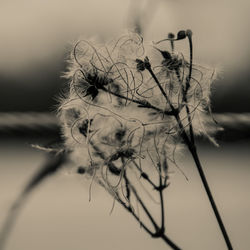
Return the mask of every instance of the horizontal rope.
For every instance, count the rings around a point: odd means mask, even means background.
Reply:
[[[60,124],[58,118],[53,113],[43,112],[0,112],[0,133],[2,134],[12,132],[18,132],[19,134],[24,133],[40,133],[38,132],[46,133],[47,131],[55,133],[59,133]],[[214,113],[213,116],[220,126],[228,130],[245,131],[250,131],[250,113]]]
[[[250,113],[221,113],[217,114],[213,114],[214,117],[216,121],[222,125],[232,128],[239,129],[239,127],[250,127]]]
[[[0,129],[7,127],[7,128],[24,127],[30,128],[37,127],[45,127],[43,128],[57,127],[59,126],[59,122],[57,118],[54,114],[46,112],[0,112]],[[215,119],[219,123],[227,125],[232,127],[236,127],[239,125],[250,126],[250,113],[215,113],[213,115]]]
[[[54,130],[59,128],[59,122],[56,116],[51,113],[41,112],[0,112],[0,130],[5,130],[3,131],[12,130],[39,130],[43,129],[48,130]]]

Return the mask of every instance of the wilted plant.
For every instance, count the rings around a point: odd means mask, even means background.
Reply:
[[[233,249],[211,193],[196,151],[195,135],[204,135],[216,144],[211,135],[217,130],[210,112],[210,86],[215,77],[214,70],[193,64],[193,55],[192,34],[191,30],[178,31],[176,38],[174,34],[170,33],[167,38],[156,43],[146,43],[141,36],[135,33],[128,33],[105,44],[81,40],[74,45],[69,60],[68,70],[64,75],[69,81],[69,90],[67,95],[61,99],[58,111],[62,126],[62,133],[65,140],[64,146],[58,153],[63,155],[48,168],[38,174],[33,182],[25,189],[24,196],[47,175],[57,170],[59,165],[65,162],[65,153],[75,162],[77,173],[92,179],[91,185],[96,182],[101,186],[136,219],[142,228],[153,237],[162,239],[173,249],[181,249],[166,235],[165,227],[164,191],[169,186],[169,165],[172,164],[178,167],[175,160],[175,155],[182,148],[186,146],[192,155],[211,204],[227,245],[228,249]],[[160,223],[155,219],[150,209],[151,205],[142,199],[142,194],[145,190],[153,201],[158,200],[158,207],[160,211]],[[188,41],[189,49],[188,61],[183,54],[175,50],[175,43],[181,40]],[[20,199],[13,207],[14,211],[21,204]],[[165,41],[169,42],[169,48],[165,45]],[[56,153],[58,149],[48,149]],[[140,208],[145,214],[139,214]]]
[[[232,249],[230,242],[210,191],[197,154],[194,138],[195,134],[207,136],[211,141],[216,143],[210,135],[216,130],[210,115],[210,86],[215,76],[214,71],[204,67],[196,66],[193,62],[193,55],[192,34],[191,30],[179,31],[176,38],[171,32],[167,39],[154,43],[145,43],[142,37],[134,33],[129,33],[103,45],[81,39],[74,47],[69,62],[68,71],[64,74],[70,81],[69,93],[66,98],[62,99],[59,109],[59,116],[62,122],[63,134],[65,138],[65,147],[70,151],[71,157],[79,167],[77,172],[87,176],[107,190],[110,195],[128,211],[151,236],[161,238],[174,249],[180,249],[165,233],[165,217],[163,192],[168,186],[168,171],[169,163],[175,164],[175,154],[184,145],[188,148],[195,162],[229,250]],[[151,196],[158,195],[160,200],[161,220],[159,225],[143,201],[138,186],[138,182],[148,183],[151,188]],[[186,60],[183,54],[175,51],[174,44],[180,40],[187,40],[189,45],[189,60]],[[151,223],[153,229],[139,216],[138,203]],[[158,45],[165,41],[170,41],[170,50],[163,49]],[[151,165],[152,171],[146,171],[147,165]],[[157,173],[158,179],[156,182],[153,170]]]

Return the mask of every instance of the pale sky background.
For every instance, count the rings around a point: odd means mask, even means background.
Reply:
[[[141,16],[145,40],[156,41],[166,37],[169,32],[176,33],[180,30],[192,29],[193,33],[194,53],[194,62],[214,68],[220,73],[218,81],[214,86],[215,92],[212,96],[216,112],[250,112],[250,103],[248,95],[250,91],[250,59],[250,40],[249,29],[250,19],[249,15],[250,7],[250,1],[244,0],[97,0],[0,0],[0,86],[2,90],[0,94],[0,110],[5,111],[18,111],[37,110],[41,111],[54,110],[55,102],[53,98],[58,95],[65,81],[60,78],[61,72],[65,71],[65,53],[68,49],[69,41],[74,42],[81,36],[87,38],[96,37],[104,41],[109,40],[123,32],[127,27],[131,27],[135,16]],[[188,45],[186,40],[178,42],[178,48],[183,54],[187,53]],[[237,100],[232,104],[231,99]]]
[[[169,31],[176,32],[181,29],[192,28],[194,35],[195,53],[196,58],[214,66],[221,66],[225,71],[242,70],[242,66],[247,68],[250,52],[249,46],[250,36],[248,31],[250,20],[249,16],[250,4],[249,0],[212,0],[208,1],[202,0],[172,0],[146,1],[136,0],[131,2],[126,0],[15,0],[0,0],[0,72],[17,73],[37,64],[52,60],[62,51],[69,40],[83,34],[84,36],[94,35],[108,38],[124,29],[130,21],[128,10],[142,6],[144,15],[148,16],[150,20],[145,21],[145,33],[147,38],[152,39],[163,38]],[[145,6],[150,6],[149,10]]]

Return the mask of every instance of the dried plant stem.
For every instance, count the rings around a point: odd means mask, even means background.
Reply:
[[[112,162],[108,163],[108,167],[111,172],[116,175],[121,175],[125,183],[126,187],[126,198],[127,202],[124,202],[120,197],[118,191],[113,190],[115,193],[115,199],[137,220],[144,230],[154,238],[162,238],[172,249],[177,250],[181,250],[173,241],[169,239],[165,233],[165,216],[164,205],[163,192],[166,187],[162,181],[162,168],[159,163],[159,186],[155,185],[149,178],[145,178],[146,175],[134,160],[132,162],[140,172],[146,181],[147,181],[151,184],[155,191],[159,192],[161,208],[161,226],[159,226],[149,210],[143,201],[136,189],[132,183],[129,179],[126,173],[126,168],[122,174],[120,169]],[[139,203],[146,215],[151,222],[156,232],[153,232],[146,226],[135,212],[130,202],[131,192]],[[97,154],[101,159],[106,159],[102,151],[90,140],[90,144]],[[124,166],[126,165],[124,156],[120,158]]]
[[[177,122],[180,129],[181,135],[191,154],[193,158],[202,181],[204,187],[211,205],[218,223],[222,233],[227,246],[229,250],[233,250],[231,243],[224,225],[211,192],[205,175],[202,167],[197,153],[195,144],[191,118],[189,110],[187,104],[185,105],[189,123],[189,127],[190,139],[188,136],[181,121],[178,110],[175,110],[173,106],[170,102],[165,91],[163,89],[161,85],[153,71],[151,67],[147,68],[147,69],[152,76],[156,83],[159,88],[169,104],[173,112]],[[191,39],[189,39],[190,45],[191,54],[190,55],[190,62],[189,75],[187,79],[186,86],[186,88],[183,94],[184,94],[184,100],[186,97],[187,91],[190,85],[190,81],[192,72],[192,46]]]
[[[150,183],[153,187],[153,188],[159,192],[161,209],[161,225],[160,229],[154,222],[154,226],[156,225],[157,232],[156,233],[151,235],[151,236],[156,237],[160,237],[168,244],[174,249],[177,249],[175,248],[176,246],[178,250],[179,248],[174,244],[173,246],[173,242],[164,234],[165,230],[165,214],[164,203],[164,199],[163,192],[166,187],[162,180],[162,167],[160,163],[159,166],[159,186],[156,186],[148,177],[144,179]],[[141,173],[141,174],[146,173],[143,172],[135,161],[133,161],[133,162],[136,167]],[[139,200],[137,200],[141,203],[143,201]],[[137,199],[139,198],[136,195]]]
[[[169,33],[168,38],[154,44],[170,40],[172,53],[155,48],[161,55],[161,65],[151,65],[149,58],[145,53],[142,37],[128,35],[120,37],[115,44],[108,44],[98,49],[85,40],[87,53],[83,47],[78,59],[76,53],[76,45],[74,49],[74,60],[68,76],[73,82],[70,90],[75,91],[69,94],[70,100],[75,100],[75,93],[81,101],[81,95],[88,96],[97,102],[101,100],[101,105],[92,104],[114,113],[110,108],[111,101],[106,108],[104,99],[97,98],[100,92],[105,92],[110,98],[115,99],[114,108],[121,112],[130,111],[137,107],[143,111],[138,120],[143,128],[142,135],[134,133],[140,128],[125,122],[125,126],[119,121],[122,128],[109,121],[103,123],[96,118],[97,116],[110,117],[93,110],[93,119],[88,118],[79,124],[79,131],[86,139],[91,148],[88,148],[90,166],[86,166],[87,173],[99,182],[140,224],[148,234],[155,238],[162,238],[172,249],[181,249],[165,235],[165,225],[164,190],[167,186],[168,170],[166,150],[170,150],[169,154],[174,156],[176,148],[171,146],[183,142],[191,153],[224,238],[229,250],[233,249],[209,187],[196,150],[195,137],[196,120],[201,121],[201,128],[196,131],[208,136],[202,123],[210,124],[199,114],[209,109],[209,85],[212,80],[207,78],[207,74],[203,74],[203,70],[193,67],[193,47],[191,30],[180,30],[175,40],[175,34]],[[89,106],[84,107],[77,102],[71,108],[61,106],[61,117],[65,128],[65,137],[69,139],[70,148],[72,147],[71,142],[74,138],[72,129],[76,123],[88,114]],[[151,186],[153,193],[159,195],[158,201],[160,213],[159,220],[155,220],[154,215],[143,199],[140,190],[129,175],[130,171],[134,172],[136,168],[136,178],[139,171],[141,178]],[[189,62],[174,52],[174,41],[187,39],[189,43]],[[141,168],[142,159],[150,158],[158,174],[158,184]],[[139,72],[142,78],[138,86],[133,71]],[[146,131],[146,125],[155,125],[155,133],[150,129]],[[107,130],[102,131],[100,124],[111,127]],[[153,158],[148,152],[154,143]],[[140,218],[140,208],[143,212],[146,222]],[[75,145],[72,150],[82,150],[81,146]],[[79,70],[83,76],[74,77]],[[86,74],[82,70],[82,66],[86,64]],[[73,119],[77,119],[73,124],[69,134],[69,130]],[[145,149],[148,153],[145,157],[141,154]],[[143,70],[147,78],[144,85]],[[108,174],[113,175],[112,181],[108,179]],[[130,66],[131,58],[136,65]],[[196,72],[202,76],[196,79]],[[170,136],[169,147],[167,144],[168,136]],[[79,86],[79,94],[74,86]],[[151,95],[143,95],[149,90]],[[132,105],[128,110],[126,110],[127,105]],[[139,164],[134,160],[139,157]],[[118,64],[125,66],[119,69]],[[138,209],[134,209],[135,201]],[[117,179],[116,185],[111,184]],[[86,165],[86,159],[81,159]],[[158,112],[161,116],[154,116]],[[152,119],[157,120],[149,124]],[[87,46],[91,47],[90,53]],[[160,71],[154,71],[160,67]],[[162,102],[163,108],[158,102]],[[89,101],[84,103],[90,105]],[[76,71],[74,65],[78,67]],[[93,136],[89,137],[90,132]],[[204,69],[205,73],[209,71]],[[98,136],[94,137],[97,132]]]
[[[173,112],[169,111],[165,111],[161,109],[154,106],[147,101],[146,102],[144,101],[134,99],[127,97],[124,96],[117,93],[113,92],[110,90],[104,87],[101,88],[101,89],[106,92],[119,98],[123,99],[127,101],[130,101],[139,105],[144,108],[149,108],[150,110],[150,108],[155,110],[166,115],[173,115]]]
[[[160,198],[161,204],[162,217],[161,220],[161,227],[159,227],[144,203],[137,192],[135,188],[128,179],[129,186],[131,190],[140,204],[146,214],[152,223],[156,231],[155,233],[150,232],[152,231],[146,230],[152,237],[157,238],[162,238],[172,249],[176,250],[180,250],[180,248],[171,240],[166,236],[164,232],[165,230],[164,211],[163,198],[163,188],[157,191],[160,193],[161,200]],[[139,220],[139,221],[141,225],[140,218]]]
[[[160,163],[159,165],[159,194],[160,198],[161,210],[161,231],[165,232],[165,219],[164,202],[163,191],[166,186],[163,185],[162,178],[162,168]]]
[[[225,227],[219,212],[217,208],[217,206],[215,202],[209,186],[205,175],[201,164],[199,159],[195,145],[190,142],[185,132],[183,134],[183,138],[185,141],[194,160],[198,171],[202,181],[204,187],[211,205],[218,223],[222,233],[227,246],[228,250],[233,250],[233,248],[228,235]]]
[[[143,178],[147,181],[159,192],[161,209],[161,226],[159,229],[158,225],[156,229],[159,230],[153,235],[151,236],[156,237],[160,237],[168,244],[174,249],[176,249],[171,240],[164,234],[165,230],[165,214],[164,203],[163,192],[166,187],[167,186],[163,184],[162,179],[162,168],[160,164],[159,165],[159,184],[158,188],[149,178]],[[135,161],[134,164],[141,173],[144,173],[139,167]]]
[[[138,170],[140,172],[141,176],[142,177],[155,189],[157,189],[157,187],[145,172],[142,171],[142,170],[136,162],[134,159],[133,161],[132,161],[135,166]]]
[[[170,107],[173,114],[175,114],[176,111],[174,107],[170,101],[166,93],[162,87],[158,79],[154,73],[151,67],[152,66],[147,65],[149,66],[145,68],[149,71],[149,72],[156,83],[161,92],[165,98]]]
[[[229,250],[233,250],[231,243],[224,225],[219,212],[218,210],[209,186],[205,175],[196,150],[195,142],[190,139],[189,138],[186,133],[180,119],[179,115],[176,115],[175,117],[178,123],[179,127],[180,128],[182,137],[190,152],[193,158],[202,181],[204,187],[211,205],[218,223],[222,233],[227,246]],[[190,129],[191,138],[194,138],[193,131]]]
[[[155,236],[156,234],[151,231],[141,220],[135,213],[131,207],[126,205],[119,197],[118,193],[117,195],[117,199],[116,200],[132,215],[137,221],[140,225],[150,236],[155,238],[156,236]],[[161,235],[157,236],[158,237],[160,238],[173,249],[176,250],[180,250],[182,249],[178,247],[166,234],[162,233]]]
[[[153,217],[142,200],[135,188],[131,183],[132,182],[128,181],[129,182],[129,186],[131,190],[135,196],[137,200],[142,207],[144,211],[152,223],[156,231],[158,230],[158,226]]]
[[[167,234],[163,234],[159,237],[164,241],[171,247],[173,248],[171,249],[180,250],[182,249],[180,248],[172,241],[165,235]]]
[[[192,34],[193,33],[189,32],[188,33],[189,49],[190,53],[189,57],[189,74],[186,80],[186,86],[185,90],[183,94],[184,101],[186,109],[186,111],[188,119],[190,134],[191,143],[195,144],[194,143],[194,138],[193,127],[190,113],[189,106],[187,104],[187,92],[190,87],[190,81],[192,76],[193,60],[193,47],[192,38]]]
[[[164,234],[163,233],[160,237],[161,239],[174,249],[178,250],[182,250],[177,246]]]
[[[233,248],[226,230],[215,202],[209,186],[205,175],[201,164],[198,156],[195,144],[194,138],[194,134],[191,119],[191,117],[188,105],[186,103],[186,110],[188,118],[189,123],[190,141],[184,130],[180,128],[182,132],[183,130],[182,136],[187,145],[192,156],[194,160],[198,171],[202,181],[204,187],[211,205],[218,223],[222,233],[227,246],[229,250],[232,250]],[[189,43],[190,56],[189,69],[189,73],[186,84],[186,88],[184,96],[186,100],[187,89],[188,90],[190,86],[190,80],[192,75],[193,55],[193,50],[192,37],[191,39],[192,33],[188,31],[187,35]],[[180,127],[180,119],[178,119],[178,123]],[[179,118],[178,116],[175,118]]]

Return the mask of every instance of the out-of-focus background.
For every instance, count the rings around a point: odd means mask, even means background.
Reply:
[[[7,213],[9,207],[26,182],[44,161],[44,153],[31,149],[29,144],[41,142],[41,135],[44,142],[58,138],[55,132],[59,128],[45,125],[50,123],[54,124],[53,114],[51,120],[46,120],[39,133],[29,128],[21,132],[8,126],[9,114],[20,112],[54,112],[57,103],[56,98],[66,85],[66,81],[60,77],[65,68],[65,60],[70,41],[76,40],[79,36],[90,37],[97,37],[102,40],[108,40],[128,27],[131,28],[136,22],[141,27],[144,38],[157,41],[167,36],[168,31],[176,33],[182,29],[192,29],[194,36],[194,60],[219,70],[219,75],[213,86],[212,97],[212,108],[215,113],[225,114],[232,113],[244,115],[250,111],[250,50],[249,19],[250,2],[246,0],[202,0],[130,0],[36,0],[10,1],[2,0],[0,6],[0,134],[0,226]],[[75,249],[166,249],[164,244],[146,235],[126,212],[117,206],[113,215],[109,216],[112,200],[98,188],[94,191],[92,203],[88,203],[88,184],[84,184],[74,175],[67,175],[64,171],[46,182],[36,190],[26,204],[9,239],[6,250],[35,249]],[[245,120],[232,115],[225,132],[218,135],[219,149],[203,142],[200,145],[201,159],[223,218],[235,249],[249,250],[250,212],[250,204],[249,191],[250,187],[249,126]],[[224,244],[195,169],[191,160],[180,158],[180,164],[190,180],[188,184],[177,169],[171,180],[171,185],[167,193],[167,233],[185,249],[225,249]],[[24,115],[19,119],[28,120]],[[182,48],[185,52],[185,42]]]
[[[97,36],[106,40],[119,33],[134,22],[134,16],[139,16],[145,37],[154,40],[165,38],[168,32],[176,32],[182,29],[191,28],[194,34],[194,58],[200,62],[205,63],[222,71],[221,77],[214,86],[213,109],[217,112],[250,112],[249,95],[250,90],[249,77],[250,36],[248,31],[250,2],[246,0],[233,0],[205,1],[191,0],[187,1],[181,0],[136,1],[120,0],[73,0],[33,1],[29,0],[19,1],[1,1],[0,16],[0,82],[1,86],[0,97],[0,111],[42,111],[53,110],[53,105],[56,103],[54,99],[64,82],[60,77],[65,65],[64,60],[68,42],[76,39],[81,35],[86,37]]]

